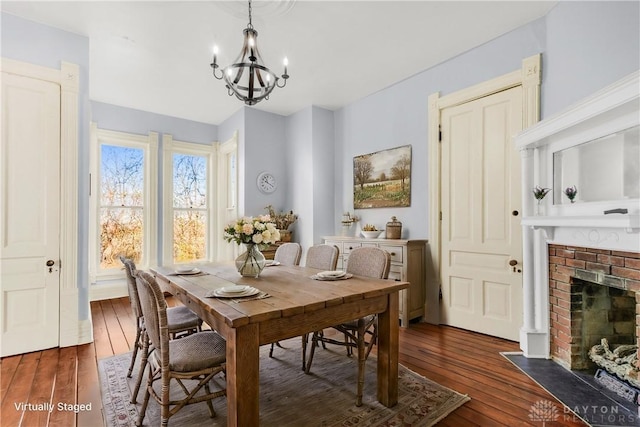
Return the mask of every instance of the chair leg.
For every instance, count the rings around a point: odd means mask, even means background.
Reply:
[[[269,355],[269,357],[273,357],[273,351],[275,346],[278,346],[280,348],[285,348],[283,347],[282,347],[279,341],[276,342],[271,344]]]
[[[308,338],[309,333],[307,333],[302,336],[302,370],[305,371],[306,365],[306,354]]]
[[[149,347],[149,339],[145,331],[143,331],[142,334],[143,345],[141,355],[140,367],[134,390],[131,399],[131,403],[135,404],[137,400],[137,396],[139,392],[144,374],[144,371],[148,363]]]
[[[206,402],[209,409],[210,417],[213,418],[217,415],[213,407],[212,400],[213,399],[210,399],[206,401]],[[209,383],[208,382],[204,384],[205,391],[207,395],[211,394]]]
[[[350,358],[353,354],[353,350],[351,346],[349,344],[350,339],[346,333],[344,333],[344,344],[346,348],[347,352],[347,354]]]
[[[356,406],[362,406],[362,401],[364,382],[365,366],[366,362],[365,353],[365,334],[364,327],[359,325],[357,336],[358,365],[358,376],[357,391]]]
[[[143,421],[146,414],[146,411],[150,397],[150,389],[152,386],[153,376],[151,371],[151,367],[149,365],[149,376],[146,389],[145,390],[145,394],[142,406],[140,412],[138,420],[136,424],[139,427],[143,425]],[[140,376],[141,378],[142,374],[141,372]],[[136,402],[131,402],[134,403]]]
[[[310,351],[309,357],[305,370],[305,374],[309,374],[313,359],[314,354],[318,339],[318,332],[314,332],[312,336],[311,346]]]
[[[138,324],[136,330],[135,344],[134,347],[131,361],[127,376],[128,378],[132,378],[132,373],[140,344],[141,332],[141,328],[138,320]]]

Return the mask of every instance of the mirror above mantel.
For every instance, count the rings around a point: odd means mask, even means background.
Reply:
[[[577,193],[573,202],[577,203],[640,199],[640,126],[635,126],[584,143],[553,152],[553,204],[568,204],[572,203],[562,191],[567,188],[577,188]]]

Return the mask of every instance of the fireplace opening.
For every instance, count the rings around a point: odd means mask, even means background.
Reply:
[[[630,291],[573,278],[571,286],[572,302],[571,315],[572,323],[575,327],[573,334],[575,346],[572,350],[572,369],[581,370],[594,370],[598,367],[605,367],[600,364],[602,359],[609,360],[620,352],[624,352],[625,358],[631,350],[636,350],[636,308],[635,293]],[[605,348],[612,353],[605,352]]]

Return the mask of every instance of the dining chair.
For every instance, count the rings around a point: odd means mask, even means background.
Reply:
[[[377,315],[373,314],[331,327],[344,334],[344,341],[338,341],[325,336],[322,330],[313,333],[309,358],[305,371],[308,375],[310,371],[315,350],[319,343],[327,343],[347,347],[348,356],[352,354],[353,348],[357,349],[358,367],[356,405],[361,407],[364,383],[365,364],[372,348],[377,342]],[[354,275],[382,279],[387,279],[390,267],[390,254],[386,251],[376,247],[359,247],[352,250],[348,256],[346,272]],[[369,335],[369,341],[366,340]]]
[[[336,268],[339,254],[339,250],[337,246],[325,244],[313,245],[308,249],[305,262],[305,266],[311,268],[315,268],[323,270],[335,270]]]
[[[161,407],[161,425],[166,427],[170,418],[186,405],[206,401],[212,419],[216,414],[211,400],[226,395],[226,388],[212,391],[209,383],[217,373],[225,373],[226,353],[226,342],[216,331],[197,332],[178,339],[170,339],[166,302],[163,293],[154,277],[146,272],[140,271],[135,278],[147,334],[153,347],[148,358],[148,376],[144,399],[137,424],[141,426],[145,416],[150,397],[154,398]],[[178,398],[170,396],[171,388],[176,385],[183,391],[184,397]],[[194,380],[198,382],[191,389],[187,388],[192,383],[185,383],[185,380]],[[154,386],[155,381],[160,381],[160,388]],[[205,394],[197,394],[203,387]]]
[[[326,271],[336,269],[339,253],[339,249],[336,245],[319,244],[310,247],[307,251],[305,262],[305,267],[318,269]],[[306,356],[308,340],[308,333],[302,336],[302,370],[306,370]],[[323,348],[326,348],[324,343],[322,343]]]
[[[275,253],[274,257],[274,261],[278,262],[283,265],[294,266],[298,266],[300,262],[302,249],[300,243],[284,243],[278,247]],[[279,342],[271,343],[270,353],[269,351],[269,357],[273,357],[273,352],[276,345],[281,348],[282,348]]]
[[[295,266],[299,265],[302,251],[300,243],[284,243],[278,247],[275,253],[274,257],[274,261],[279,262],[283,265]]]
[[[140,367],[134,390],[131,399],[131,403],[136,403],[137,397],[141,384],[143,373],[147,363],[149,350],[149,341],[145,331],[145,325],[136,283],[136,277],[138,273],[135,263],[129,258],[120,255],[120,260],[124,264],[127,278],[128,293],[132,310],[136,320],[136,333],[130,366],[128,372],[127,377],[131,378],[138,350],[141,350],[141,358]],[[201,331],[202,321],[198,316],[185,306],[167,307],[167,314],[169,333],[171,338],[177,338],[183,335],[187,335]]]

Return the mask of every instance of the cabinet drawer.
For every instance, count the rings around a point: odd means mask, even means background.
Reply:
[[[376,243],[363,243],[365,242],[361,243],[361,246],[364,247],[378,247],[378,244]]]
[[[344,242],[343,253],[346,254],[350,253],[352,249],[354,249],[362,246],[362,244],[361,243],[351,242]]]
[[[390,253],[392,262],[398,262],[402,263],[403,261],[403,248],[400,246],[394,246],[380,245],[380,248]]]
[[[389,280],[402,281],[402,266],[398,265],[391,265],[388,277]]]

